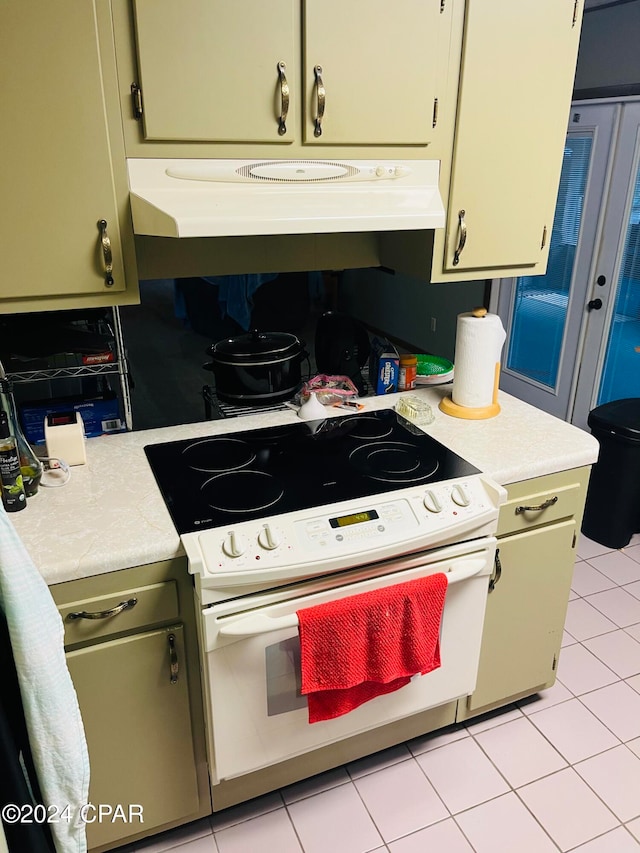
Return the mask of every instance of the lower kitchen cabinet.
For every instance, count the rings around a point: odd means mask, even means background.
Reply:
[[[117,841],[134,830],[160,826],[198,811],[197,779],[193,753],[187,677],[184,662],[183,626],[173,626],[99,644],[68,653],[67,662],[82,711],[91,764],[91,801],[96,808],[101,804],[122,805],[126,813],[130,805],[139,804],[142,817],[140,823],[135,817],[130,825],[121,821],[94,822],[87,827],[91,846]],[[176,681],[171,681],[172,665],[176,670]]]
[[[499,542],[493,586],[488,598],[476,691],[467,700],[466,709],[473,714],[504,704],[512,698],[528,694],[554,681],[557,665],[575,555],[573,544],[576,523],[572,520],[555,525],[549,530],[542,528],[506,537]]]
[[[583,514],[590,469],[586,467],[524,481],[507,486],[508,498],[500,511],[496,562],[489,586],[476,688],[472,695],[458,702],[457,720],[463,720],[516,701],[552,685],[555,681],[576,553],[576,545]]]
[[[506,705],[552,685],[555,681],[576,553],[576,546],[584,505],[590,468],[580,468],[507,486],[508,498],[500,513],[496,562],[488,594],[476,689],[472,695],[458,702],[457,721]]]
[[[192,589],[184,560],[174,560],[53,586],[52,593],[64,620],[68,667],[76,690],[86,733],[90,764],[89,802],[96,806],[122,807],[126,816],[133,806],[132,820],[96,820],[87,824],[88,849],[98,852],[209,814],[211,809],[204,743],[204,729]]]

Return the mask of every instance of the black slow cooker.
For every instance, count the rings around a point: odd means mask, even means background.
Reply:
[[[282,332],[264,332],[252,331],[245,334],[217,342],[207,349],[207,353],[212,361],[203,367],[213,372],[215,378],[216,396],[223,402],[252,405],[263,403],[268,404],[287,400],[294,396],[301,382],[301,363],[308,355],[302,342],[293,334]]]

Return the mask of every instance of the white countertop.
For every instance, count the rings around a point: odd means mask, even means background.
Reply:
[[[87,441],[87,465],[73,467],[70,481],[61,488],[41,488],[36,496],[28,500],[27,509],[10,517],[39,570],[49,584],[86,577],[183,555],[180,540],[161,496],[143,450],[146,444],[245,430],[295,421],[297,417],[293,411],[285,411],[93,438]],[[593,436],[500,391],[501,413],[494,418],[474,421],[447,416],[436,407],[441,398],[450,393],[450,386],[422,388],[415,392],[432,405],[436,420],[424,430],[502,485],[596,462],[599,446]],[[401,394],[366,398],[366,410],[393,407]],[[344,409],[328,409],[328,414],[345,415]]]

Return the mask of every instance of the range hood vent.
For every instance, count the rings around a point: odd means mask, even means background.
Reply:
[[[136,234],[177,238],[412,230],[429,230],[445,226],[445,214],[438,188],[439,162],[422,160],[404,161],[358,160],[354,161],[282,160],[128,159],[128,168],[133,225]]]

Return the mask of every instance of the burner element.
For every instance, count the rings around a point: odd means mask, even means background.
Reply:
[[[189,444],[182,452],[182,457],[189,467],[197,471],[209,473],[232,471],[246,467],[255,459],[255,455],[251,448],[241,439],[222,437],[210,438]]]
[[[438,462],[436,458],[430,458],[424,459],[412,445],[401,442],[379,442],[363,445],[355,449],[350,455],[350,461],[358,471],[366,476],[376,480],[392,483],[418,483],[431,478],[438,468]]]
[[[209,479],[202,485],[201,490],[203,497],[210,507],[221,512],[245,514],[263,510],[276,504],[284,494],[284,490],[279,482],[271,475],[260,471],[243,469],[221,473]]]
[[[347,428],[350,437],[366,440],[378,440],[386,437],[392,434],[393,430],[393,422],[364,414],[348,418],[343,422],[343,426]]]

